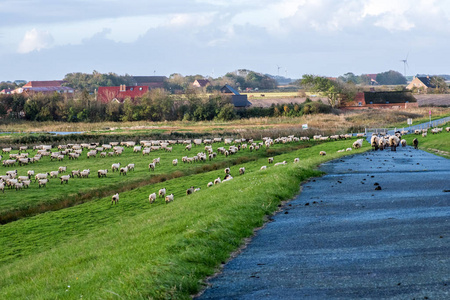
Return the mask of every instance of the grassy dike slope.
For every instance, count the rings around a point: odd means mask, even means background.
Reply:
[[[448,158],[450,158],[450,132],[446,132],[445,128],[450,126],[450,123],[447,123],[439,127],[444,127],[443,131],[437,134],[432,134],[430,129],[428,132],[426,137],[422,137],[422,135],[417,135],[413,133],[402,137],[408,141],[408,145],[412,145],[413,138],[417,138],[419,142],[419,149],[435,154]]]
[[[93,299],[188,299],[202,288],[205,277],[214,273],[220,263],[227,260],[232,252],[242,245],[243,239],[252,235],[254,228],[261,226],[265,216],[277,210],[280,201],[292,198],[299,190],[299,184],[312,176],[321,175],[314,168],[322,162],[342,156],[364,151],[371,147],[367,142],[361,150],[339,153],[335,151],[351,146],[353,141],[336,141],[311,147],[276,156],[275,161],[289,161],[285,166],[268,166],[268,170],[259,170],[260,166],[268,164],[265,158],[232,167],[233,180],[206,189],[206,183],[224,174],[222,170],[183,177],[121,193],[119,205],[111,206],[109,197],[91,201],[77,206],[42,214],[0,226],[0,299],[72,299],[76,298]],[[160,200],[150,206],[147,195],[164,186],[169,191],[184,189],[190,185],[201,186],[202,190],[190,196],[177,196],[175,201],[166,205]],[[246,173],[239,177],[237,168],[245,165]],[[323,158],[317,154],[323,149],[329,154]],[[299,157],[301,162],[297,164],[292,163],[294,157]]]

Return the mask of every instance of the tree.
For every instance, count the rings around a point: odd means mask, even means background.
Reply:
[[[391,70],[389,71],[377,74],[376,80],[379,84],[384,85],[391,85],[406,84],[407,82],[406,78],[400,73],[396,71]]]
[[[436,87],[435,89],[437,93],[447,93],[448,89],[448,87],[446,83],[444,78],[439,76],[434,76],[430,78],[430,83]]]
[[[304,88],[312,92],[320,92],[328,98],[328,103],[334,108],[339,106],[341,100],[344,93],[344,89],[342,85],[338,82],[324,77],[312,75],[306,75],[308,74],[302,76],[301,84]]]

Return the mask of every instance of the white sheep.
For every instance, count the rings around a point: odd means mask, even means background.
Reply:
[[[158,193],[159,197],[164,197],[166,194],[166,188],[161,188],[163,189],[160,189]]]
[[[299,158],[294,158],[294,163],[298,163],[299,162]]]
[[[208,182],[207,187],[209,187],[213,186],[213,182]]]
[[[274,164],[274,166],[285,165],[288,163],[285,161],[281,162],[279,162]]]
[[[119,170],[120,166],[120,163],[113,163],[111,167],[113,173],[114,172],[116,171]]]
[[[135,168],[135,164],[133,163],[131,163],[127,165],[128,170],[131,171],[133,170],[133,172]]]
[[[404,139],[403,138],[400,142],[403,148],[404,147],[407,145],[407,141]]]
[[[38,186],[40,189],[42,185],[43,188],[44,186],[45,188],[48,181],[48,179],[39,179],[38,182]]]
[[[273,163],[274,159],[273,157],[269,157],[268,160],[269,165],[270,164]]]
[[[98,170],[98,178],[102,177],[106,177],[107,175],[108,170],[106,169],[102,169]]]
[[[231,175],[227,174],[227,175],[222,182],[226,182],[232,180],[233,178]]]
[[[4,182],[0,181],[0,191],[1,189],[4,194],[5,185]]]
[[[201,190],[201,188],[196,188],[195,187],[194,192],[197,192]]]
[[[222,183],[221,182],[221,181],[220,177],[216,178],[214,181],[214,185]]]
[[[67,168],[66,166],[60,166],[58,170],[61,174],[62,173],[66,172]]]
[[[172,164],[173,166],[177,166],[178,162],[178,159],[173,159]]]
[[[50,174],[48,173],[39,173],[35,175],[35,182],[42,179],[47,179],[47,176]]]
[[[70,175],[62,175],[61,177],[60,175],[61,184],[63,184],[65,182],[67,184],[70,178]]]
[[[173,201],[174,199],[174,195],[172,194],[168,195],[165,197],[165,200],[166,204]]]
[[[267,169],[267,165],[266,167],[265,165],[261,167],[260,170],[266,170]]]
[[[363,143],[363,139],[360,139],[356,140],[353,144],[353,148],[358,149],[362,147]]]
[[[89,174],[90,176],[90,171],[88,170],[84,170],[80,172],[80,177],[83,178],[88,178]]]
[[[150,204],[151,204],[156,201],[156,193],[153,193],[149,195],[149,200]]]
[[[241,167],[240,169],[239,167],[239,174],[242,175],[245,173],[245,167]]]
[[[151,162],[153,163],[149,163],[149,170],[153,170],[154,172],[155,168],[155,163]]]
[[[230,167],[229,169],[228,167],[224,169],[225,174],[230,174]]]
[[[320,151],[319,155],[324,156],[326,155],[326,152],[324,151]]]
[[[50,174],[50,178],[57,178],[59,174],[59,171],[51,171]]]
[[[112,198],[111,204],[118,204],[119,200],[119,194],[117,193],[113,195]]]

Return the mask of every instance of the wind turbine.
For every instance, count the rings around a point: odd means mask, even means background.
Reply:
[[[399,61],[402,61],[404,65],[404,75],[406,79],[406,69],[407,65],[409,67],[408,63],[407,62],[408,57],[409,55],[409,51],[405,59]]]
[[[277,66],[277,70],[278,68],[277,74],[279,77],[279,72],[282,67],[281,68],[278,64]]]

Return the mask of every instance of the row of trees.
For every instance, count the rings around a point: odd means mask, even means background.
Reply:
[[[76,96],[76,100],[57,93],[46,95],[39,93],[31,95],[27,100],[22,94],[0,95],[0,118],[23,119],[35,121],[97,122],[104,121],[133,121],[146,120],[150,121],[181,120],[187,121],[222,120],[230,120],[238,118],[290,116],[300,116],[304,114],[327,113],[331,111],[331,107],[320,102],[313,102],[309,100],[302,104],[293,104],[273,105],[268,108],[252,108],[244,110],[236,110],[228,97],[218,94],[208,97],[203,94],[199,94],[190,89],[183,99],[177,95],[173,95],[162,89],[153,89],[140,98],[132,100],[127,98],[122,104],[115,101],[105,104],[95,100],[86,90]]]

